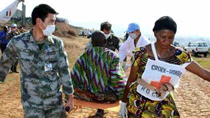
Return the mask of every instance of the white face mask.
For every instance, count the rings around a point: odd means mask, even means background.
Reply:
[[[108,39],[110,37],[111,33],[107,34],[105,34],[106,39]]]
[[[43,29],[43,33],[46,37],[47,36],[53,35],[52,34],[55,30],[55,25],[47,25],[46,29],[44,31]]]
[[[132,39],[136,39],[137,35],[134,33],[129,33],[129,35]]]

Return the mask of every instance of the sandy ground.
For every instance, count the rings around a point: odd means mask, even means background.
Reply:
[[[187,73],[183,75],[179,89],[177,89],[177,92],[174,92],[175,100],[180,113],[182,118],[210,118],[210,86],[209,82],[204,81],[198,77],[188,72]],[[7,78],[5,82],[6,83],[0,84],[0,118],[23,118],[23,112],[21,103],[20,98],[20,74],[10,73],[7,77]],[[74,62],[81,53],[85,45],[88,41],[89,40],[81,38],[79,39],[65,39],[64,37],[64,40],[66,47],[65,47],[69,55],[70,63],[70,70],[72,67]],[[75,106],[75,110],[68,114],[68,118],[94,118],[94,115],[96,111],[96,109],[89,108],[77,106]],[[120,118],[117,112],[115,112],[105,111],[105,113],[104,118]],[[210,58],[208,60],[210,63]]]

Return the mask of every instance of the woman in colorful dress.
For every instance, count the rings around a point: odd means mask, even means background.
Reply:
[[[131,70],[129,78],[126,85],[123,98],[120,104],[121,105],[120,114],[123,118],[127,117],[132,118],[179,118],[180,115],[175,104],[173,96],[170,92],[179,86],[181,75],[187,70],[197,75],[205,80],[210,81],[210,72],[202,67],[194,61],[193,61],[188,53],[184,51],[180,48],[175,47],[171,45],[174,40],[177,28],[175,21],[169,16],[163,16],[156,21],[153,30],[155,38],[156,36],[157,41],[148,45],[144,47],[138,47],[135,51],[135,53],[133,57],[134,61]]]
[[[90,102],[103,103],[114,103],[122,99],[127,79],[125,74],[121,66],[120,66],[118,54],[113,51],[107,48],[105,48],[105,34],[101,31],[94,31],[91,37],[91,42],[93,46],[85,51],[78,59],[75,64],[71,72],[71,77],[74,87],[74,98],[84,101]],[[102,117],[104,113],[104,109],[98,109],[96,113],[96,117]]]

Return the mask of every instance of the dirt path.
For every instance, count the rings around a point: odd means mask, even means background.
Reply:
[[[204,81],[198,77],[188,72],[183,76],[180,87],[174,94],[177,105],[178,108],[182,117],[183,118],[210,118],[210,85],[209,83]],[[19,78],[19,74],[9,74],[8,78],[4,84],[0,84],[0,118],[23,118],[22,106],[21,105],[20,99]],[[68,115],[69,117],[70,118],[95,118],[93,117],[97,109],[93,109],[84,107],[77,107],[77,109]],[[105,111],[105,118],[119,118],[118,113],[115,112]]]
[[[177,89],[178,93],[175,93],[175,98],[177,105],[182,117],[185,118],[210,118],[210,83],[203,80],[197,76],[187,72],[183,77],[181,83],[181,84],[178,90]]]
[[[183,75],[180,87],[174,94],[176,102],[182,118],[210,118],[210,83],[204,81],[198,77],[188,72],[187,73]],[[0,118],[23,118],[23,114],[22,107],[20,99],[20,85],[19,74],[15,74],[13,73],[8,75],[5,83],[1,84],[0,85]],[[83,40],[81,44],[81,41],[68,41],[66,38],[65,43],[66,44],[67,44],[66,48],[68,51],[69,56],[70,60],[74,60],[70,62],[70,67],[71,69],[75,60],[81,53],[84,46],[84,45],[88,42]],[[79,107],[67,116],[69,117],[67,118],[95,118],[93,117],[96,111],[96,109],[87,108],[83,107]],[[117,112],[115,112],[105,111],[105,118],[120,118]],[[72,43],[73,42],[73,45],[68,45],[68,43]],[[77,50],[79,49],[80,51]]]

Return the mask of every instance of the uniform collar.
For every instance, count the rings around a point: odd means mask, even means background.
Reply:
[[[46,42],[50,44],[54,44],[53,36],[47,36],[45,40],[46,40]]]
[[[30,42],[35,42],[34,38],[33,37],[33,32],[32,34],[33,30],[32,28],[28,33],[25,34],[27,35],[25,39],[25,40],[32,41]],[[47,41],[45,42],[49,44],[54,44],[53,36],[48,36],[43,40]]]

